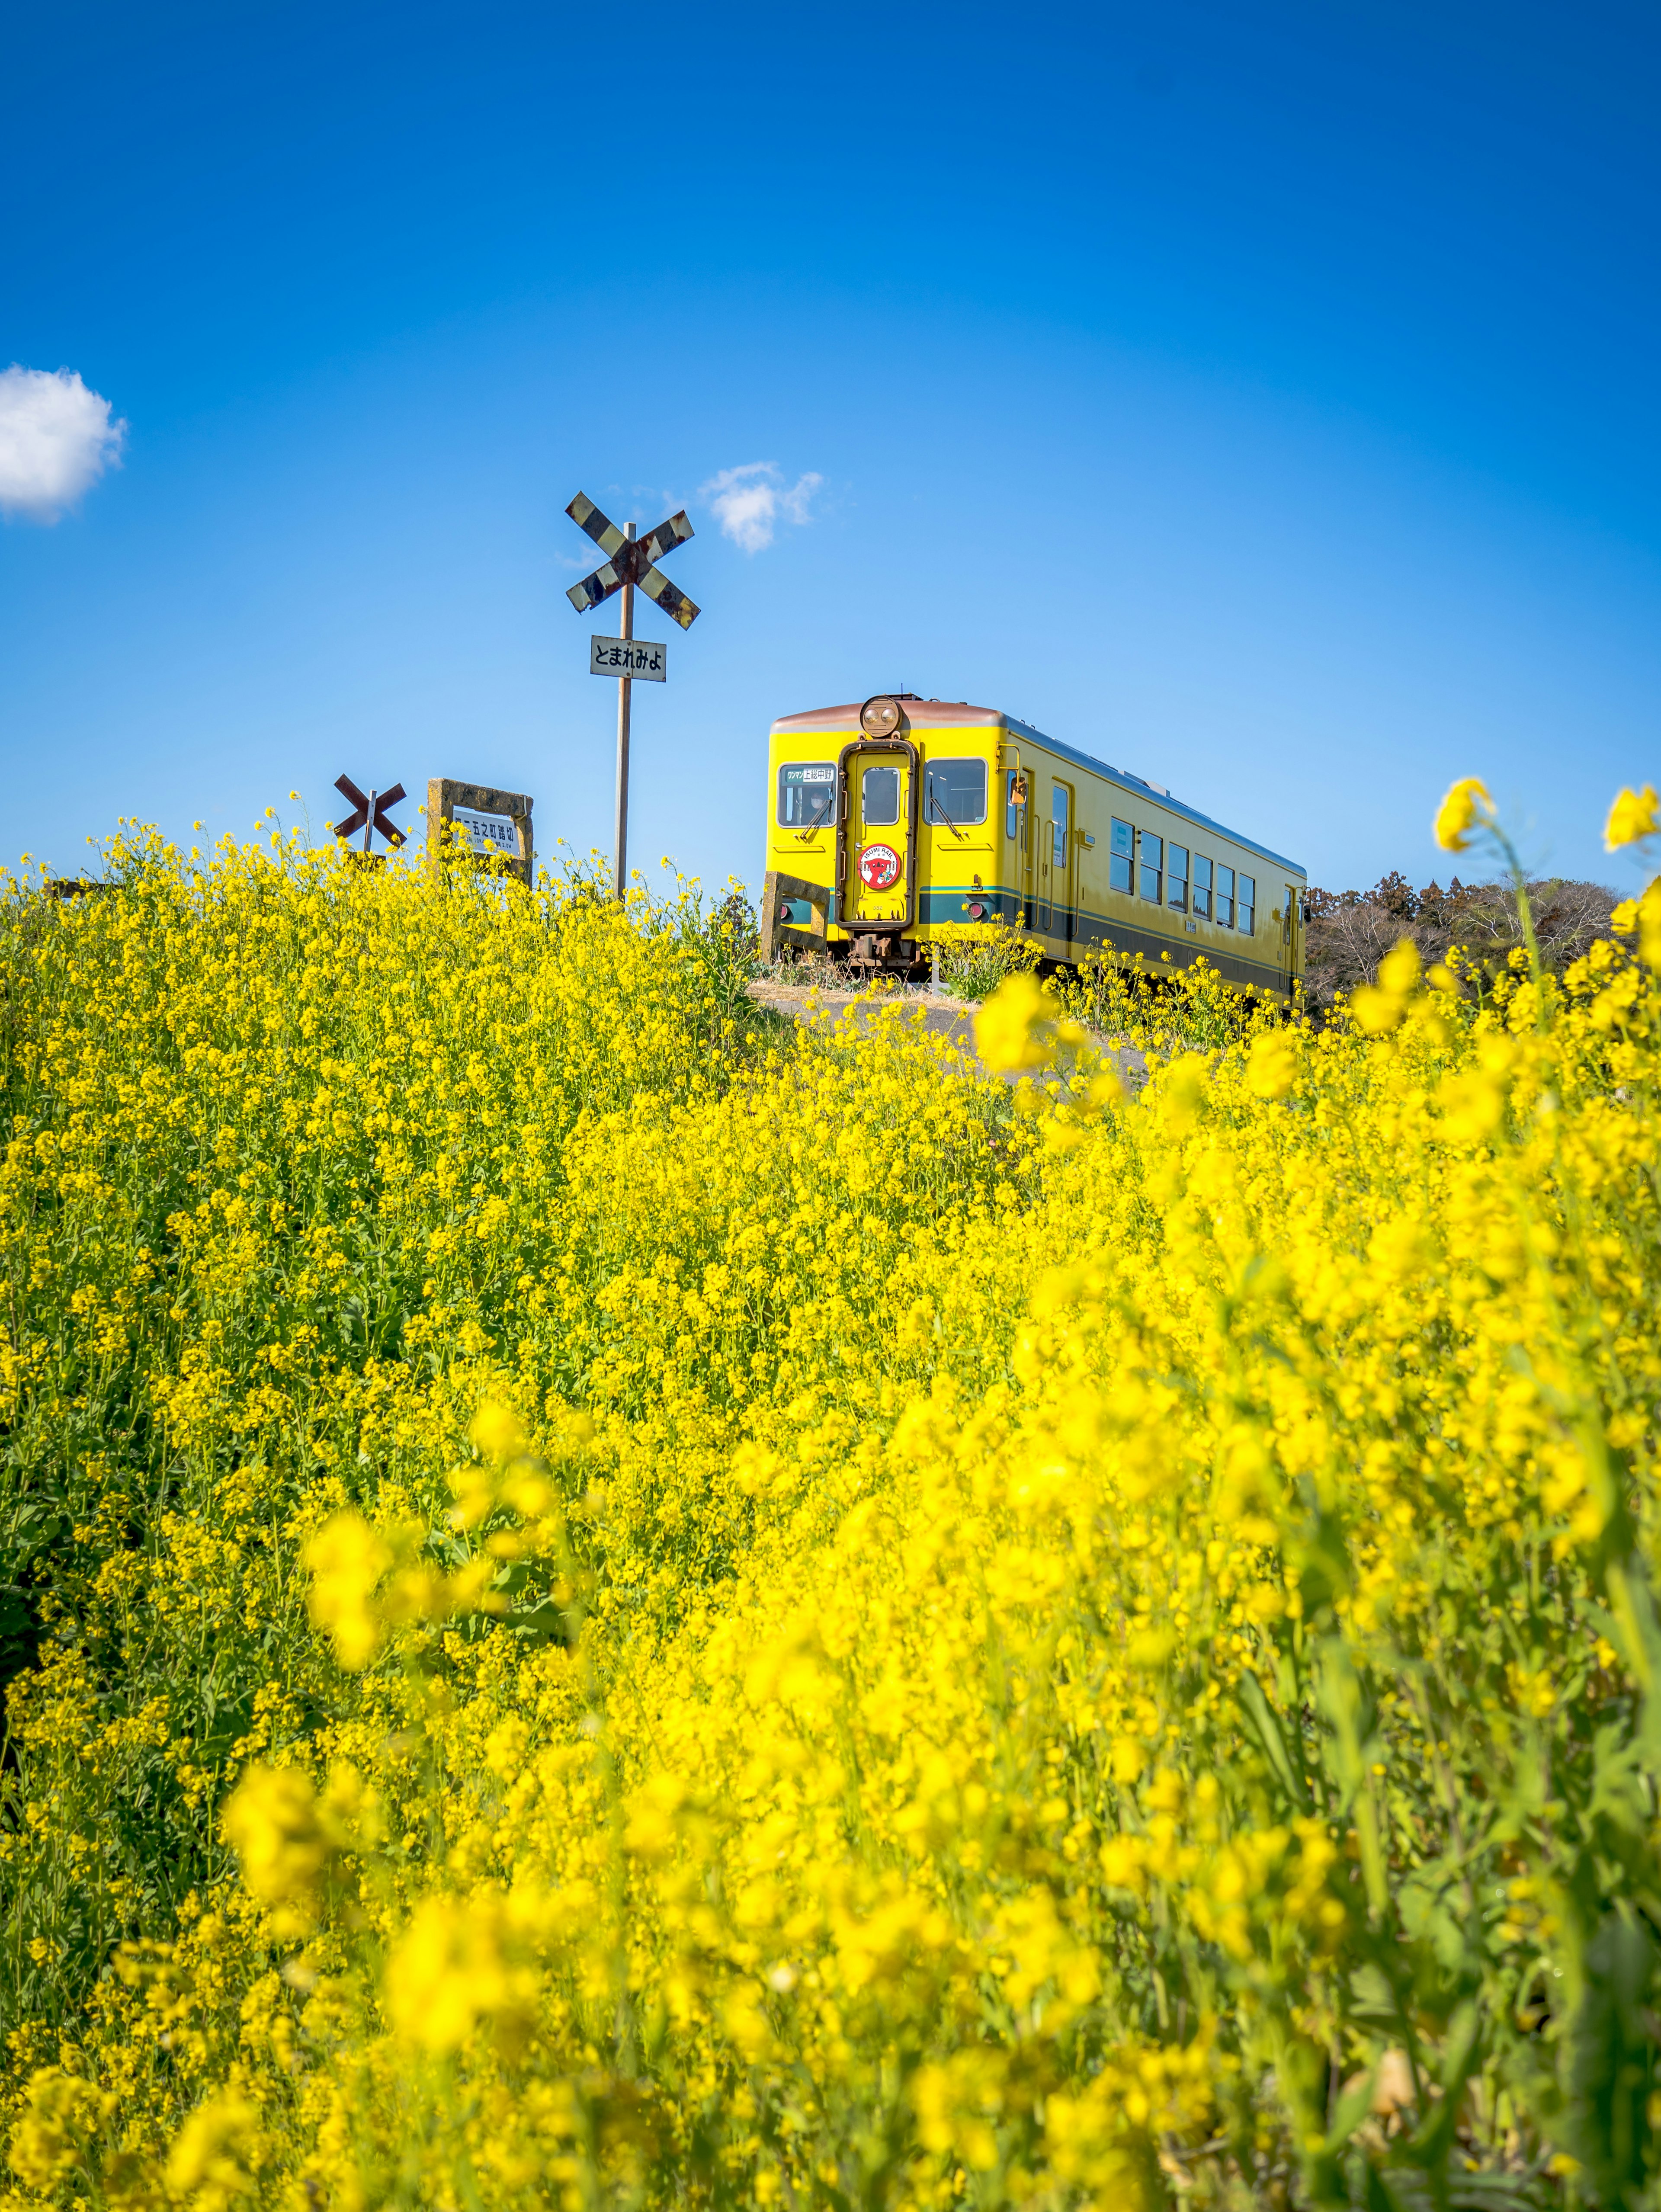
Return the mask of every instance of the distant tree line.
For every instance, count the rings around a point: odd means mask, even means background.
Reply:
[[[1434,882],[1418,890],[1398,872],[1391,871],[1371,891],[1311,890],[1306,894],[1305,989],[1314,1005],[1329,1005],[1335,994],[1373,981],[1382,957],[1403,938],[1412,939],[1427,967],[1459,946],[1491,970],[1504,967],[1512,949],[1524,943],[1516,899],[1510,884],[1489,882],[1465,885],[1456,876],[1445,889]],[[1610,914],[1621,895],[1597,883],[1551,878],[1529,882],[1527,890],[1537,941],[1547,965],[1560,971],[1609,930]]]

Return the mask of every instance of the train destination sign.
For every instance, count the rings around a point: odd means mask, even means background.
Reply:
[[[591,675],[615,678],[627,677],[661,682],[666,680],[666,645],[661,642],[591,635]]]

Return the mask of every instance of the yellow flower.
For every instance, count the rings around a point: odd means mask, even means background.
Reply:
[[[1247,1086],[1254,1095],[1269,1100],[1284,1097],[1291,1089],[1297,1075],[1297,1056],[1293,1043],[1284,1033],[1270,1031],[1259,1035],[1253,1042],[1246,1068]]]
[[[1436,1094],[1448,1136],[1456,1143],[1482,1144],[1498,1129],[1504,1114],[1505,1093],[1488,1074],[1480,1071],[1451,1073],[1444,1079]]]
[[[1473,829],[1494,824],[1495,814],[1492,799],[1480,778],[1464,778],[1452,785],[1439,806],[1434,821],[1434,836],[1441,848],[1456,853],[1467,850]]]
[[[1135,1783],[1140,1777],[1147,1763],[1147,1747],[1134,1737],[1121,1735],[1113,1741],[1110,1759],[1111,1771],[1115,1780],[1125,1784]]]
[[[89,2143],[116,2107],[118,2100],[89,2081],[54,2067],[38,2069],[29,2082],[27,2101],[12,2135],[10,2162],[18,2177],[43,2200],[56,2191],[86,2159]]]
[[[870,2178],[871,2140],[916,2212],[1216,2203],[1326,2156],[1320,1990],[1353,1986],[1414,1869],[1472,1883],[1473,2031],[1484,2045],[1539,2025],[1574,1931],[1555,1921],[1576,1840],[1542,1826],[1519,1858],[1466,1809],[1532,1782],[1594,1795],[1600,1747],[1632,1748],[1644,1658],[1639,1538],[1658,1512],[1654,1095],[1661,1044],[1658,889],[1525,1006],[1526,971],[1483,944],[1424,977],[1410,944],[1391,950],[1354,1019],[1270,1024],[1212,969],[1110,955],[985,1012],[989,1059],[1065,1059],[1072,1017],[1149,1071],[1123,1105],[1102,1054],[1050,1087],[967,1080],[898,1001],[828,1036],[746,1013],[743,945],[637,888],[630,907],[392,862],[374,869],[228,848],[202,866],[144,860],[118,896],[65,901],[0,889],[13,1107],[0,1155],[0,1237],[19,1288],[18,1326],[0,1334],[0,1406],[18,1436],[78,1438],[76,1530],[33,1621],[0,1601],[0,1622],[41,1647],[9,1688],[9,1808],[0,1846],[25,2002],[0,2053],[18,2207],[361,2212],[402,2190],[436,2206],[666,2204],[692,2146],[710,2191],[774,2212]],[[1547,2157],[1533,2117],[1476,2097],[1427,2154],[1432,2194]],[[210,1887],[186,1895],[168,1820],[109,1821],[161,1789],[228,1839]],[[91,1448],[117,1370],[155,1417],[155,1453]],[[86,1931],[139,1924],[106,1983],[83,1973]],[[1354,2111],[1385,2044],[1342,2051]],[[1519,1946],[1544,2003],[1506,1996]]]
[[[1190,1052],[1178,1054],[1166,1067],[1158,1086],[1158,1096],[1165,1105],[1171,1123],[1179,1130],[1192,1127],[1209,1094],[1209,1065],[1203,1054]]]
[[[1393,994],[1377,987],[1363,985],[1356,988],[1351,998],[1351,1011],[1359,1027],[1369,1036],[1383,1036],[1399,1024],[1403,1014],[1402,1001]]]
[[[1383,1278],[1409,1280],[1421,1272],[1433,1257],[1433,1247],[1422,1223],[1405,1214],[1380,1226],[1372,1238],[1368,1254],[1372,1268]]]
[[[1661,878],[1655,879],[1638,899],[1621,902],[1611,911],[1610,926],[1618,935],[1627,936],[1638,932],[1640,957],[1652,968],[1661,969]]]
[[[264,2145],[259,2109],[246,2098],[229,2092],[207,2100],[188,2117],[174,2141],[167,2160],[166,2178],[168,2191],[200,2212],[228,2212],[229,2207],[256,2197]]]
[[[498,1403],[488,1401],[478,1408],[469,1429],[470,1439],[489,1460],[504,1463],[523,1455],[527,1444],[521,1425],[510,1409]]]
[[[1405,998],[1414,990],[1419,981],[1421,964],[1416,945],[1410,939],[1402,938],[1384,958],[1378,969],[1378,981],[1384,989],[1399,997]]]
[[[1117,1066],[1108,1065],[1103,1066],[1088,1085],[1086,1097],[1089,1111],[1098,1113],[1123,1104],[1126,1096],[1124,1082]]]
[[[487,1894],[481,1898],[434,1897],[419,1905],[386,1965],[384,1991],[388,2016],[402,2037],[436,2055],[457,2050],[486,2021],[512,2041],[525,2032],[535,2000],[536,1976],[514,1960],[513,1925],[500,1900]]]
[[[350,1672],[360,1672],[376,1656],[385,1640],[385,1624],[372,1602],[376,1588],[394,1559],[392,1547],[359,1514],[348,1510],[334,1515],[307,1543],[302,1557],[313,1577],[308,1606],[313,1623],[332,1637],[339,1664]]]
[[[1353,994],[1350,1009],[1359,1027],[1370,1036],[1384,1036],[1401,1024],[1421,975],[1421,960],[1412,939],[1403,938],[1380,963],[1377,986],[1360,986]]]
[[[1610,852],[1640,842],[1655,833],[1661,820],[1661,803],[1653,785],[1646,785],[1640,793],[1624,787],[1617,795],[1609,810],[1604,830],[1604,848]]]
[[[1639,902],[1639,939],[1640,957],[1652,969],[1661,969],[1661,880],[1648,888]]]
[[[975,1019],[976,1048],[984,1066],[994,1073],[1030,1072],[1046,1066],[1055,1056],[1060,1006],[1031,973],[1009,976],[983,1005]]]
[[[223,1835],[238,1854],[246,1885],[253,1896],[269,1906],[289,1909],[279,1915],[283,1933],[304,1933],[315,1915],[317,1887],[335,1854],[335,1840],[326,1830],[311,1781],[297,1769],[251,1766],[225,1807],[222,1821]]]

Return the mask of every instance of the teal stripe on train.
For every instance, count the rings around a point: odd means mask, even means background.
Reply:
[[[1141,953],[1153,965],[1165,953],[1171,966],[1185,967],[1202,957],[1229,981],[1286,991],[1286,980],[1281,966],[1208,941],[1193,942],[1083,908],[1074,929],[1065,932],[1041,930],[1029,914],[1025,925],[1029,935],[1076,951],[1085,946],[1105,944],[1126,954]],[[1014,892],[951,885],[920,894],[918,921],[922,925],[968,922],[970,902],[983,906],[987,920],[1000,919],[1016,927],[1026,903]]]

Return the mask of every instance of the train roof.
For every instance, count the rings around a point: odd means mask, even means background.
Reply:
[[[1001,711],[963,702],[920,699],[902,694],[887,695],[902,700],[908,720],[914,728],[1003,727],[1031,740],[1134,793],[1147,793],[1167,810],[1245,848],[1306,880],[1306,870],[1300,865],[1174,798],[1167,790],[1137,775],[1115,768]],[[806,736],[857,728],[861,702],[856,702],[779,718],[772,726],[773,735]]]

